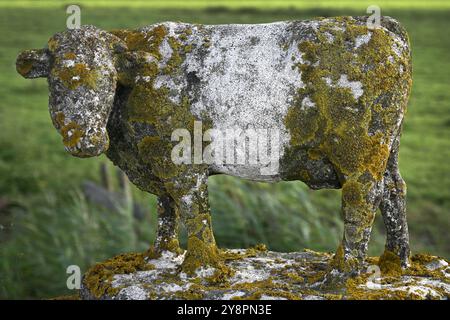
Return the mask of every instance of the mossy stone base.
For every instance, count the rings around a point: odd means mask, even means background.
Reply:
[[[450,295],[450,266],[445,259],[429,255],[419,254],[411,257],[411,267],[398,273],[383,273],[385,265],[381,265],[381,277],[377,278],[369,272],[331,287],[323,285],[325,275],[329,273],[333,254],[310,251],[287,253],[269,252],[262,246],[247,249],[220,250],[226,266],[227,271],[211,268],[201,268],[196,270],[195,275],[189,276],[180,269],[185,255],[176,255],[170,252],[164,252],[158,259],[142,258],[142,254],[130,254],[130,260],[121,255],[95,266],[86,273],[80,292],[80,298],[85,300],[98,299],[130,300],[135,299],[253,299],[295,299],[299,300],[362,299],[448,299]],[[378,269],[379,258],[373,257],[366,260],[366,266],[369,271]],[[132,268],[122,266],[121,262],[129,264],[133,257],[139,260],[132,264]],[[114,265],[118,268],[116,272],[110,268]]]

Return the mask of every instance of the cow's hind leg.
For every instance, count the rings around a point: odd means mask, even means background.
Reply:
[[[157,233],[154,248],[156,253],[159,254],[164,251],[169,251],[178,254],[182,252],[179,245],[178,235],[179,225],[179,218],[175,202],[170,195],[166,194],[158,196],[157,205],[158,220],[157,223]]]
[[[222,266],[221,258],[214,237],[212,229],[211,220],[210,208],[208,200],[207,181],[207,172],[190,172],[177,177],[175,181],[166,184],[169,191],[176,202],[183,223],[186,229],[188,235],[187,252],[182,267],[183,271],[189,274],[193,274],[197,268],[205,266],[216,267]]]
[[[386,172],[384,176],[384,193],[380,205],[380,209],[385,225],[387,236],[384,257],[386,258],[393,253],[398,257],[402,267],[407,267],[409,264],[409,257],[410,253],[409,244],[409,236],[406,215],[406,185],[400,174],[398,166],[398,154],[399,138],[397,138],[392,149],[388,162]]]
[[[357,275],[361,270],[364,264],[372,226],[378,206],[380,202],[383,187],[382,182],[376,180],[369,174],[363,174],[362,176],[347,179],[343,184],[342,191],[342,210],[344,221],[344,233],[342,242],[337,251],[331,264],[331,274],[338,274],[338,277]]]

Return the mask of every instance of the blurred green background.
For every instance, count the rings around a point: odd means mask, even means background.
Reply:
[[[65,28],[67,1],[0,1],[0,289],[0,298],[43,298],[74,293],[66,288],[66,266],[79,265],[83,273],[90,265],[122,252],[146,250],[153,241],[155,228],[155,197],[132,188],[133,201],[145,210],[138,216],[126,205],[112,211],[87,200],[82,191],[83,181],[100,182],[99,166],[104,162],[112,176],[116,172],[106,158],[77,159],[64,152],[60,137],[52,126],[47,107],[48,88],[45,79],[25,80],[15,72],[15,59],[20,50],[43,47],[50,36]],[[397,18],[409,32],[413,54],[414,83],[403,134],[400,156],[400,168],[408,186],[408,215],[412,250],[450,257],[450,160],[450,36],[450,3],[442,1],[378,1],[382,14]],[[310,191],[300,182],[271,184],[255,183],[224,176],[210,177],[210,195],[216,239],[221,247],[246,247],[263,241],[272,250],[290,251],[308,249],[331,251],[335,249],[342,235],[339,190]],[[166,2],[94,1],[81,1],[81,24],[93,24],[104,29],[133,28],[168,20],[210,24],[229,23],[255,23],[340,15],[364,15],[370,2],[362,1],[170,1]],[[384,244],[384,228],[378,215],[370,246],[370,255],[380,255]]]

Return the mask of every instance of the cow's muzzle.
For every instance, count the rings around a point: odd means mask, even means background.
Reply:
[[[85,129],[81,126],[71,122],[63,127],[59,130],[63,138],[63,142],[65,147],[65,150],[74,156],[83,158],[97,156],[107,151],[109,147],[109,138],[105,128],[91,128]]]

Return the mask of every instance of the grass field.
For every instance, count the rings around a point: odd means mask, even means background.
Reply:
[[[0,298],[41,298],[70,293],[66,288],[66,266],[76,264],[84,270],[95,262],[120,252],[146,250],[153,239],[155,220],[155,198],[133,189],[136,200],[148,209],[144,222],[135,220],[128,208],[112,213],[88,203],[79,190],[85,179],[98,181],[98,165],[108,160],[104,157],[79,160],[64,153],[60,138],[52,126],[46,105],[48,92],[46,80],[24,80],[15,71],[15,58],[22,49],[43,47],[51,35],[64,29],[66,16],[64,7],[60,4],[29,8],[24,1],[20,7],[11,7],[11,3],[0,2],[0,182],[0,198],[15,203],[7,210],[0,211]],[[447,35],[450,27],[450,11],[444,9],[427,11],[416,6],[409,7],[401,0],[399,6],[392,5],[381,13],[399,19],[409,32],[413,52],[414,84],[405,124],[400,155],[400,167],[408,186],[408,211],[412,248],[413,252],[426,251],[449,258],[450,254],[450,138],[450,39]],[[215,232],[219,245],[226,247],[241,247],[263,242],[275,250],[300,250],[304,248],[333,251],[341,238],[342,226],[339,210],[340,191],[310,191],[300,183],[261,184],[223,176],[210,178],[210,194]],[[261,0],[244,6],[205,8],[199,5],[192,9],[179,9],[172,3],[171,8],[135,7],[131,8],[82,6],[82,24],[93,24],[104,29],[133,28],[160,21],[171,20],[201,23],[252,23],[340,15],[364,15],[365,7],[327,9],[307,7],[275,9],[276,0],[266,8]],[[380,254],[384,243],[384,229],[378,216],[370,249],[371,254]]]

